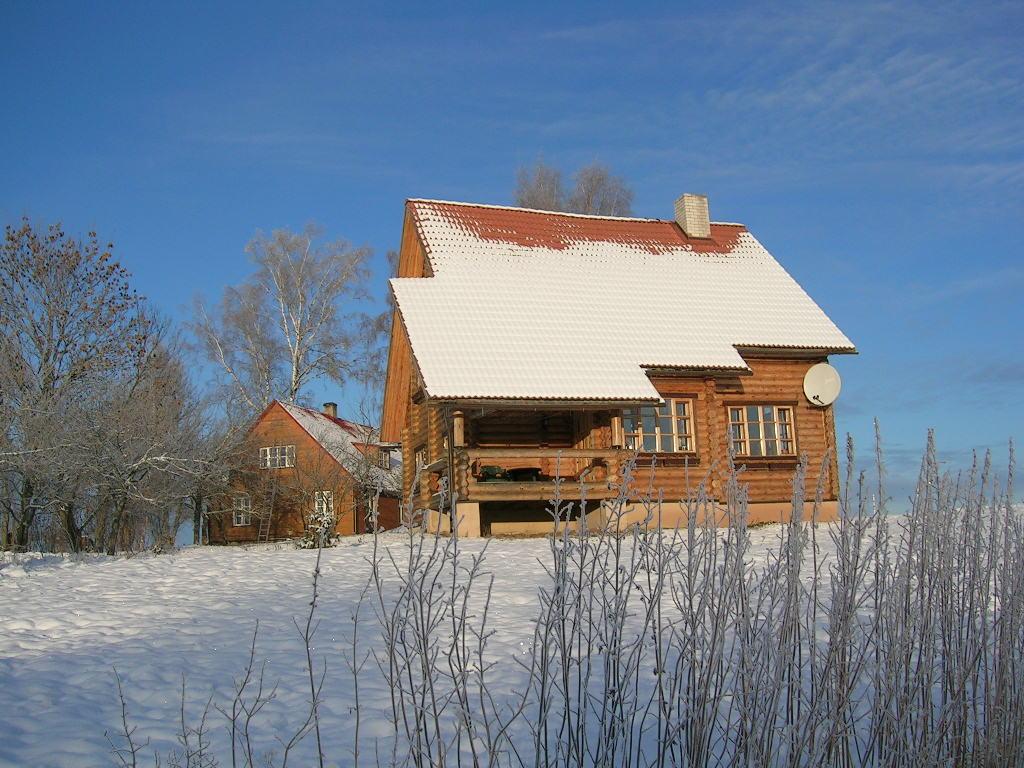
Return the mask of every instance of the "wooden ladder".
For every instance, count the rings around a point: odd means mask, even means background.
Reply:
[[[260,519],[257,539],[258,543],[269,543],[271,528],[272,518],[276,500],[277,484],[276,479],[272,485],[270,502],[265,513]]]
[[[271,519],[272,513],[268,513],[260,518],[257,541],[260,543],[268,543],[269,541],[271,526]]]

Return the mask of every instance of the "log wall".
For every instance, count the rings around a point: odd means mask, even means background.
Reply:
[[[406,421],[406,410],[412,393],[410,389],[414,376],[414,364],[410,344],[397,309],[392,312],[391,331],[381,425],[381,441],[394,442],[401,440],[401,433]],[[411,214],[407,208],[404,222],[397,277],[425,277],[430,273],[429,263],[412,219]]]
[[[833,407],[822,408],[812,405],[803,395],[803,380],[807,370],[820,360],[747,359],[753,376],[707,377],[703,379],[658,377],[651,379],[664,397],[694,397],[695,407],[697,456],[685,461],[667,454],[658,454],[659,467],[656,471],[657,486],[663,489],[667,498],[681,498],[693,492],[701,480],[708,478],[710,493],[719,498],[725,497],[725,479],[728,474],[729,406],[756,404],[789,406],[793,408],[797,455],[793,457],[751,458],[737,457],[736,462],[752,502],[785,502],[791,499],[794,472],[801,454],[807,454],[808,469],[805,487],[808,498],[812,498],[820,475],[823,481],[824,500],[838,499],[838,469]],[[641,454],[636,481],[646,483],[650,477],[650,455]]]
[[[779,503],[791,500],[793,478],[800,454],[808,455],[808,471],[805,486],[807,497],[812,499],[820,475],[823,483],[823,499],[834,500],[838,498],[838,468],[833,409],[812,406],[803,395],[803,377],[810,366],[822,360],[748,359],[753,376],[656,376],[651,379],[663,397],[691,398],[694,405],[695,455],[640,453],[635,476],[636,488],[648,486],[652,458],[657,458],[654,487],[663,490],[666,499],[675,500],[694,494],[703,480],[712,496],[724,500],[729,469],[729,406],[754,404],[790,406],[793,412],[797,456],[764,458],[737,457],[736,465],[754,503]],[[615,448],[612,423],[620,411],[550,411],[521,409],[481,411],[466,408],[466,445],[481,448],[524,448],[522,457],[492,462],[506,468],[540,466],[543,475],[572,477],[589,462],[563,457],[556,468],[556,458],[529,456],[529,448]],[[407,491],[411,486],[417,448],[427,448],[427,463],[444,458],[445,410],[426,401],[409,405],[404,441]],[[420,499],[426,505],[430,495],[424,487]],[[479,466],[461,468],[475,473]]]

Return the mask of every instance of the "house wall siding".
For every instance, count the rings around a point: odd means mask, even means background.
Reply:
[[[281,539],[301,536],[305,528],[305,518],[313,510],[312,491],[329,490],[334,493],[334,510],[338,519],[335,530],[340,536],[354,533],[355,511],[355,497],[351,477],[316,440],[312,437],[276,402],[252,429],[245,449],[247,469],[236,482],[237,491],[250,494],[253,511],[252,525],[233,526],[230,496],[220,506],[226,511],[211,526],[211,540],[232,543],[256,542],[259,526],[258,513],[266,511],[273,503],[273,510],[270,539]],[[259,447],[295,444],[295,467],[263,469],[259,467]]]

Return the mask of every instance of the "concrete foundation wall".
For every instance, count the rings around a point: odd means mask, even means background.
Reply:
[[[762,502],[748,504],[748,525],[752,525],[789,522],[792,511],[792,502]],[[660,510],[660,524],[663,529],[671,529],[677,527],[684,527],[688,524],[687,511],[677,504],[663,504]],[[639,505],[628,505],[620,519],[621,528],[643,523],[649,516],[648,511]],[[818,510],[817,518],[819,522],[831,522],[838,519],[839,510],[837,501],[822,502]],[[712,521],[706,521],[703,515],[698,515],[697,524],[702,525],[710,523],[723,528],[728,524],[728,511],[721,507],[713,507],[716,518]],[[804,504],[803,519],[810,522],[814,514],[814,505],[812,501]],[[656,518],[648,521],[648,527],[656,527],[659,522]]]
[[[459,537],[481,537],[481,525],[480,504],[463,502],[457,504],[454,515]],[[452,521],[449,512],[439,512],[431,510],[424,515],[424,525],[428,533],[450,534],[452,529]]]
[[[651,516],[642,505],[626,505],[618,523],[619,531],[635,525],[647,525],[650,529],[660,525],[664,530],[688,525],[687,512],[677,504],[663,504],[660,510],[660,520]],[[561,533],[564,525],[574,532],[578,530],[579,522],[574,520],[563,523],[557,528],[552,521],[534,520],[504,520],[490,522],[490,534],[497,536],[540,536]],[[789,522],[792,509],[791,502],[763,502],[748,504],[748,524],[753,525]],[[481,519],[480,504],[459,503],[456,511],[460,536],[471,537],[481,536]],[[431,512],[427,517],[427,531],[444,534],[451,533],[448,515]],[[597,532],[609,524],[609,515],[602,506],[586,515],[588,530]],[[838,519],[838,501],[822,502],[817,515],[818,522],[832,522]],[[715,520],[707,521],[699,515],[696,523],[703,525],[710,522],[718,526],[727,526],[728,514],[724,508],[716,507]],[[813,502],[804,504],[803,520],[810,521],[815,512]]]

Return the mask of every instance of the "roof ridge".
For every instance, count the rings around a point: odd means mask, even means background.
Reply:
[[[576,218],[602,220],[653,223],[676,223],[675,219],[665,219],[646,217],[631,217],[590,214],[584,214],[572,212],[528,208],[517,206],[492,204],[425,198],[407,198],[406,203],[422,203],[448,205],[477,208],[505,210],[544,215],[552,215]],[[709,223],[725,226],[745,227],[743,223],[713,221]]]
[[[343,428],[345,424],[355,427],[371,430],[376,429],[371,425],[364,424],[340,417],[332,417],[320,410],[311,407],[278,400],[281,404],[303,410],[310,414],[322,417]]]

